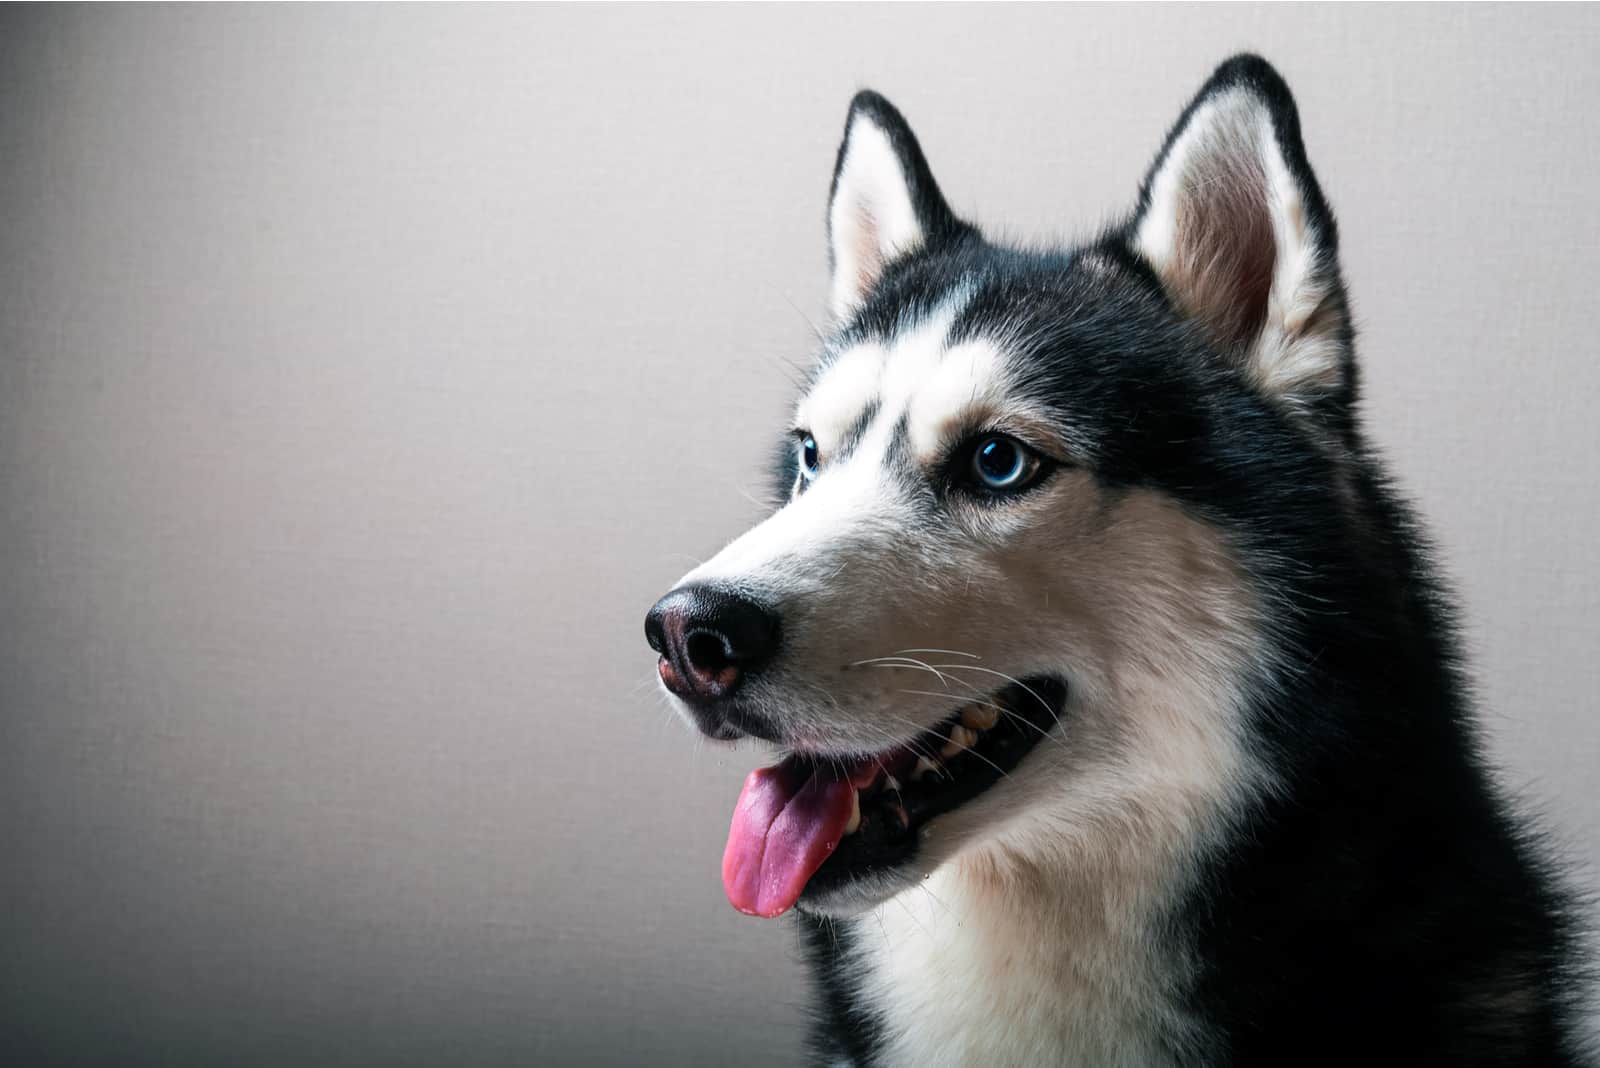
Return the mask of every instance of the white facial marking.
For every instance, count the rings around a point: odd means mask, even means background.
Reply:
[[[886,364],[881,392],[884,411],[894,417],[888,422],[892,426],[907,409],[913,398],[939,369],[947,355],[947,339],[956,318],[972,297],[971,290],[962,289],[951,295],[938,310],[914,328],[903,332],[894,343],[892,359]]]
[[[981,372],[996,372],[1001,362],[993,347],[982,342],[960,346],[947,352],[945,342],[956,317],[970,299],[970,292],[962,289],[953,294],[933,315],[887,343],[867,342],[853,346],[835,358],[796,406],[795,425],[812,431],[825,455],[853,428],[863,412],[875,402],[880,406],[873,422],[873,443],[886,449],[891,431],[916,398],[920,411],[930,407],[921,397],[938,388],[929,383],[948,380],[952,394],[967,389],[966,400],[979,385]],[[984,396],[994,395],[999,388],[983,385]]]
[[[854,346],[834,358],[796,407],[795,426],[811,431],[825,455],[835,449],[867,408],[878,399],[879,385],[888,355],[883,346],[874,342]]]
[[[932,457],[962,414],[974,408],[991,408],[1003,404],[1009,386],[1002,357],[996,346],[986,341],[968,341],[951,349],[940,364],[928,374],[909,407],[908,429],[912,448],[919,457]]]

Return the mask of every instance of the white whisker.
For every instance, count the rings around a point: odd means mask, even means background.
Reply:
[[[1050,739],[1064,746],[1065,742],[1060,735],[1040,726],[1018,712],[999,703],[981,700],[968,700],[966,705],[976,705],[993,709],[1039,733],[1041,737]],[[908,694],[946,698],[952,695],[943,692],[901,689],[896,692]],[[980,692],[974,688],[974,692]]]
[[[913,911],[898,897],[894,897],[889,899],[899,905],[912,921],[918,927],[923,931],[924,935],[931,939],[933,936],[926,926],[918,919]]]
[[[973,665],[957,664],[941,664],[929,666],[955,670],[964,670],[981,672],[1004,679],[1013,684],[1034,698],[1051,716],[1059,727],[1061,722],[1055,711],[1048,702],[1035,691],[1020,680],[1014,677],[998,671]]]
[[[1001,776],[1010,779],[1009,773],[993,761],[970,748],[965,748],[964,752],[984,762],[995,769]],[[909,726],[916,726],[911,721],[903,719],[899,717],[893,717]]]
[[[958,927],[963,926],[963,918],[952,911],[946,903],[937,895],[935,895],[924,880],[920,885],[921,889],[941,908],[942,908],[947,915],[954,919]]]
[[[948,699],[954,696],[947,692],[915,690],[913,689],[900,689],[895,692],[910,694],[937,697]],[[963,700],[962,708],[967,705],[976,704],[998,709],[1000,706],[979,700]]]
[[[896,656],[871,658],[846,665],[846,667],[868,666],[873,667],[913,667],[928,671],[938,677],[943,684],[948,685],[952,680],[932,665],[912,657]]]

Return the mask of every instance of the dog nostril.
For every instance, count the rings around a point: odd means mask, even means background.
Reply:
[[[750,674],[759,670],[775,656],[779,642],[779,619],[775,612],[743,595],[711,586],[695,585],[673,590],[652,608],[645,619],[646,639],[659,656],[657,670],[665,687],[682,699],[698,704],[703,709],[730,696]]]
[[[709,674],[716,674],[730,665],[731,661],[728,653],[726,639],[720,635],[706,631],[695,631],[688,636],[685,645],[685,649],[689,662],[696,668]]]

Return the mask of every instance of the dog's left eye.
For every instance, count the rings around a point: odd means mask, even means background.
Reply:
[[[958,473],[970,487],[987,494],[1004,494],[1017,492],[1033,484],[1044,473],[1046,465],[1041,457],[1031,449],[1014,439],[1004,435],[989,435],[975,441],[966,464],[967,471]]]
[[[805,434],[801,437],[799,446],[801,466],[808,477],[814,476],[817,472],[820,462],[820,455],[818,446],[813,436],[809,434]]]

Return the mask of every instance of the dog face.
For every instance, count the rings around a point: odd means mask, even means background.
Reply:
[[[1336,487],[1352,398],[1348,327],[1331,218],[1305,160],[1292,99],[1269,67],[1245,58],[1221,67],[1168,136],[1130,221],[1085,248],[1039,254],[995,246],[950,211],[907,124],[883,98],[864,92],[852,103],[828,209],[835,327],[794,410],[778,471],[783,507],[682,580],[646,620],[664,683],[694,725],[718,740],[754,735],[782,747],[785,761],[752,775],[735,815],[723,872],[731,900],[744,911],[773,916],[798,902],[815,911],[849,913],[892,894],[951,858],[1030,855],[1046,849],[1104,859],[1137,840],[1145,857],[1172,855],[1223,818],[1232,799],[1266,778],[1245,737],[1239,678],[1261,673],[1278,615],[1264,579],[1275,562],[1261,516],[1280,514],[1285,471],[1324,467]],[[1337,502],[1316,500],[1291,511],[1308,517]]]

